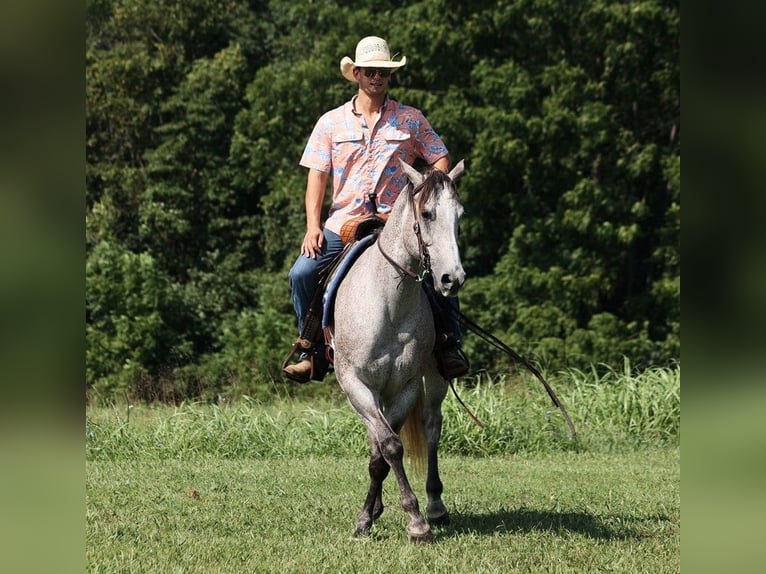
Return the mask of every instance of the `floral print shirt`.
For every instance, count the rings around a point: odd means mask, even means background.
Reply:
[[[305,148],[299,165],[332,174],[332,201],[325,227],[337,234],[348,219],[369,213],[372,209],[367,195],[376,192],[377,212],[388,213],[409,180],[399,164],[400,159],[412,165],[418,156],[430,165],[448,154],[447,148],[422,113],[417,109],[387,98],[375,126],[367,126],[364,117],[355,110],[356,95],[350,101],[324,114],[317,122]]]

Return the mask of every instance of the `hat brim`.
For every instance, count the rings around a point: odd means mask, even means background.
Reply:
[[[406,63],[406,58],[404,55],[399,61],[383,60],[373,60],[358,64],[357,64],[349,57],[347,56],[342,58],[340,65],[340,69],[343,76],[349,81],[356,82],[353,74],[353,70],[355,66],[364,67],[389,68],[393,71],[404,66]]]

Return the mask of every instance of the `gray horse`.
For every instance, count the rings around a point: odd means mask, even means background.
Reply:
[[[427,516],[430,524],[446,523],[449,514],[441,499],[442,485],[438,471],[437,452],[442,426],[441,404],[449,386],[438,372],[434,355],[435,331],[433,314],[426,294],[420,282],[430,272],[436,291],[447,297],[455,296],[465,279],[457,242],[458,223],[463,211],[453,183],[465,168],[462,160],[448,175],[433,169],[425,175],[402,163],[410,183],[402,192],[376,242],[359,257],[338,289],[331,335],[336,376],[351,405],[367,428],[371,452],[369,466],[370,484],[366,499],[356,521],[355,537],[368,537],[373,523],[383,511],[382,483],[392,468],[401,493],[403,510],[411,517],[407,529],[410,541],[431,542],[434,535],[421,512],[403,467],[403,446],[399,433],[408,431],[415,440],[407,441],[408,448],[423,457],[423,436],[427,445],[428,467],[426,489],[428,497]]]

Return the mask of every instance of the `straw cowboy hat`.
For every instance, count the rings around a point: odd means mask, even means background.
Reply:
[[[387,43],[384,39],[373,36],[369,36],[360,40],[356,47],[355,61],[353,61],[347,56],[342,58],[340,62],[340,68],[343,76],[348,80],[352,82],[356,82],[353,72],[354,67],[369,67],[398,69],[406,64],[406,57],[403,56],[399,61],[393,61],[390,55],[390,51]]]

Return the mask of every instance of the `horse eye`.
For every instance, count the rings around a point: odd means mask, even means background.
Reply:
[[[433,213],[430,211],[423,211],[422,214],[423,219],[427,220],[428,221],[432,221],[434,218]]]

